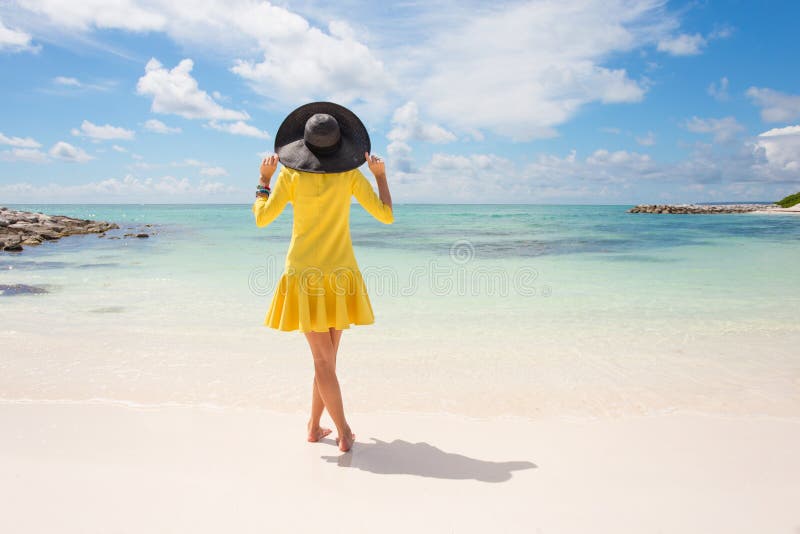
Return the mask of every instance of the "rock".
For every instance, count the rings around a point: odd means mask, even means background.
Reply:
[[[56,240],[64,236],[64,234],[62,234],[48,230],[43,230],[38,233],[38,236],[46,240]]]
[[[28,294],[40,294],[49,292],[45,289],[40,287],[21,284],[14,284],[10,285],[4,284],[0,284],[0,296],[10,296]]]
[[[18,251],[22,250],[21,242],[22,238],[15,234],[8,234],[6,235],[0,235],[0,250],[14,251]]]
[[[140,233],[135,235],[137,236],[135,237],[140,238],[147,238],[150,236],[146,233]]]
[[[691,204],[665,205],[637,205],[627,211],[631,213],[679,214],[707,214],[730,213],[746,213],[759,210],[763,210],[774,209],[774,206],[769,204],[718,204],[720,205],[704,204],[699,205]]]
[[[108,230],[120,228],[117,224],[108,222],[74,218],[62,215],[49,215],[45,214],[12,210],[6,207],[0,207],[0,250],[9,251],[22,251],[22,245],[36,245],[45,240],[56,240],[69,235],[95,233],[103,234]]]

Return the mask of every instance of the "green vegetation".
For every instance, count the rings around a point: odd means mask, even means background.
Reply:
[[[800,203],[800,192],[793,194],[788,196],[774,203],[784,208],[788,208]]]

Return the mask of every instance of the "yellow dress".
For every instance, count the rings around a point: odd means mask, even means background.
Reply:
[[[273,222],[290,201],[293,206],[293,230],[283,273],[278,283],[264,324],[275,329],[325,332],[330,327],[345,329],[351,324],[364,325],[374,323],[374,316],[366,287],[354,255],[349,226],[351,198],[355,197],[365,210],[382,223],[391,224],[394,220],[392,208],[382,202],[365,176],[359,169],[338,173],[325,174],[304,172],[282,167],[267,199],[257,198],[252,207],[257,227],[264,227]]]

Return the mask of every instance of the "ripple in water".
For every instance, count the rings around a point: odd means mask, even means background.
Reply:
[[[108,307],[103,307],[95,308],[88,311],[91,313],[108,314],[117,313],[121,313],[126,309],[121,306],[106,306]]]

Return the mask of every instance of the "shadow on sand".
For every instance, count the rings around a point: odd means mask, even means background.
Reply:
[[[425,442],[413,443],[398,439],[391,442],[382,441],[376,438],[370,438],[376,443],[366,443],[357,441],[350,451],[336,456],[322,456],[328,463],[337,463],[339,467],[355,468],[378,474],[405,474],[444,479],[472,479],[484,482],[503,482],[511,479],[513,471],[538,467],[531,461],[513,461],[497,462],[481,460],[454,453],[448,453]],[[324,439],[320,441],[330,441],[335,444],[334,440]]]

